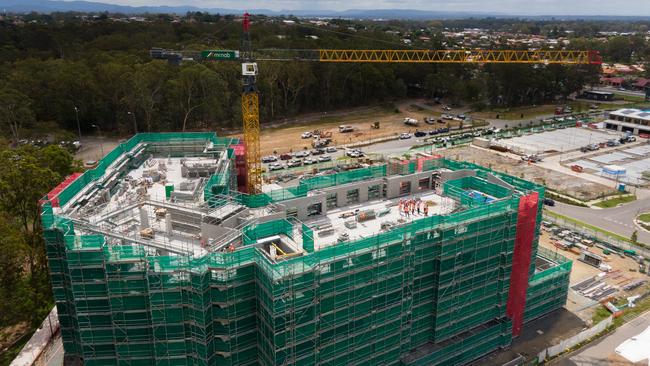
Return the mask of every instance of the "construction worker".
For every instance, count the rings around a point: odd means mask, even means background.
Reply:
[[[428,205],[425,204],[424,207],[424,212],[425,216],[428,216]]]

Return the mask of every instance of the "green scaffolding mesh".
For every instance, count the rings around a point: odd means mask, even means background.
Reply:
[[[379,234],[315,250],[312,229],[281,219],[244,227],[242,234],[243,247],[230,253],[213,253],[197,258],[178,256],[154,256],[140,245],[108,245],[101,235],[78,236],[71,221],[55,216],[48,201],[42,207],[47,252],[66,354],[82,358],[86,365],[144,364],[167,365],[252,365],[297,364],[303,365],[398,364],[456,364],[468,362],[510,343],[512,323],[505,316],[519,197],[481,179],[470,178],[448,183],[449,195],[475,190],[497,198],[493,201],[472,205],[446,216],[430,216]],[[297,187],[266,195],[235,197],[253,207],[314,189],[386,176],[386,165],[303,180]],[[274,262],[253,243],[268,236],[283,234],[291,237],[298,231],[307,254]],[[556,306],[542,303],[544,284],[565,272],[553,269],[533,274],[528,295],[527,319]],[[487,169],[440,159],[432,168],[476,169],[482,179],[493,173]],[[544,189],[514,177],[499,175],[501,179],[523,190]],[[214,176],[209,181],[217,185],[222,178]],[[571,269],[564,261],[556,268]]]

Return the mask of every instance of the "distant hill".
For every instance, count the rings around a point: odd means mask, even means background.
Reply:
[[[87,1],[26,0],[0,0],[0,11],[22,13],[35,11],[40,13],[65,12],[69,11],[90,13],[101,12],[132,14],[155,13],[163,13],[184,14],[190,11],[199,11],[224,14],[239,14],[244,10],[236,9],[214,8],[202,8],[191,6],[126,6]],[[249,9],[248,11],[254,14],[307,16],[375,19],[379,18],[388,19],[424,19],[461,18],[475,16],[494,16],[499,15],[492,13],[468,12],[448,12],[402,9],[384,9],[374,10],[352,9],[343,11],[317,10],[283,10],[277,11],[266,9]]]
[[[300,17],[328,17],[366,19],[449,19],[497,17],[502,18],[546,19],[567,20],[583,19],[594,20],[649,20],[650,16],[641,16],[629,17],[625,16],[579,15],[562,16],[558,15],[537,16],[517,15],[503,13],[470,11],[464,12],[416,10],[412,9],[376,9],[372,10],[360,9],[351,9],[342,11],[322,10],[283,10],[277,11],[266,9],[248,9],[249,13],[275,16],[284,15],[292,15]],[[244,11],[240,9],[212,8],[202,8],[191,6],[127,6],[88,1],[27,0],[0,0],[0,11],[17,13],[36,12],[44,13],[73,11],[71,12],[95,13],[104,12],[130,14],[159,13],[182,14],[199,11],[212,13],[229,14],[239,14]]]

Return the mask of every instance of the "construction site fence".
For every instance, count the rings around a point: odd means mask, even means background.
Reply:
[[[641,246],[632,244],[631,242],[622,240],[621,239],[607,234],[603,232],[580,224],[574,221],[565,219],[546,212],[544,212],[543,219],[560,227],[577,232],[586,238],[588,238],[598,242],[601,242],[615,250],[623,251],[622,250],[632,249],[645,258],[650,258],[650,250]],[[650,243],[643,243],[647,245],[650,245]]]
[[[538,364],[541,364],[548,359],[556,356],[572,348],[581,343],[590,339],[604,331],[613,324],[613,316],[610,316],[594,326],[579,333],[567,339],[563,340],[558,344],[547,348],[539,353],[537,357]]]
[[[139,143],[154,143],[159,142],[167,144],[190,142],[195,143],[198,141],[211,142],[216,146],[225,149],[234,144],[238,143],[238,139],[228,138],[219,138],[215,133],[201,132],[175,132],[173,133],[143,133],[137,134],[125,142],[120,144],[99,161],[98,165],[94,168],[87,171],[59,193],[59,204],[63,206],[88,184],[90,184],[104,175],[107,168],[117,160],[122,154],[126,154],[133,150]]]

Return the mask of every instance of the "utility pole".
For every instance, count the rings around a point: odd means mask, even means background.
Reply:
[[[101,129],[99,125],[95,124],[94,124],[90,127],[96,128],[98,131],[100,141],[100,145],[101,157],[102,159],[104,157],[104,153],[102,137]]]
[[[76,118],[77,125],[78,129],[78,133],[79,141],[81,144],[81,140],[82,136],[81,133],[79,117],[78,115],[79,109],[75,106],[77,105],[73,105],[74,107]]]
[[[127,114],[132,116],[133,120],[134,130],[134,134],[137,134],[138,132],[137,123],[135,113],[128,111]]]

